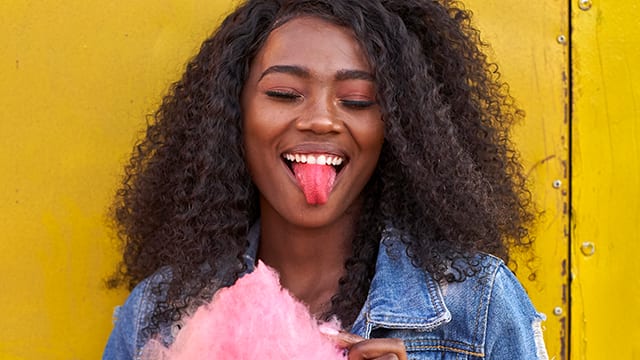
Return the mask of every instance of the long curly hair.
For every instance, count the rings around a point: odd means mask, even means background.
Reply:
[[[327,316],[337,315],[345,325],[353,322],[366,298],[375,269],[375,263],[382,232],[387,226],[397,230],[413,263],[440,281],[461,281],[481,270],[473,255],[483,251],[510,261],[509,252],[516,245],[527,245],[531,240],[527,230],[534,218],[520,162],[509,138],[509,126],[521,116],[497,71],[497,66],[488,62],[478,32],[471,24],[470,13],[458,1],[442,0],[249,0],[228,16],[189,63],[181,80],[175,83],[147,127],[146,136],[136,145],[113,207],[118,233],[124,244],[124,259],[111,285],[126,284],[130,288],[163,267],[171,269],[170,281],[157,285],[156,293],[167,294],[153,312],[148,335],[182,318],[193,307],[209,300],[218,287],[232,284],[246,269],[243,261],[249,228],[260,217],[256,191],[244,163],[240,96],[252,60],[272,30],[296,16],[315,16],[352,30],[372,68],[385,128],[384,146],[376,169],[364,191],[364,207],[342,279]]]

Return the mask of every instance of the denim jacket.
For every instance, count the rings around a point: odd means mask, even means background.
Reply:
[[[404,341],[409,359],[419,360],[436,359],[489,359],[493,360],[536,359],[548,359],[542,336],[541,322],[545,316],[537,313],[519,282],[501,260],[489,255],[478,256],[482,271],[460,283],[436,282],[428,273],[412,265],[403,245],[391,232],[386,231],[380,246],[375,272],[367,299],[350,331],[365,338],[394,337]],[[161,271],[139,284],[132,292],[124,305],[116,310],[116,322],[103,355],[103,359],[135,359],[146,340],[140,335],[156,302],[150,291],[153,283],[167,276],[168,271]],[[259,226],[254,226],[249,234],[250,246],[245,257],[251,272],[256,257],[258,242]],[[167,343],[171,343],[178,327],[161,330],[160,336]]]

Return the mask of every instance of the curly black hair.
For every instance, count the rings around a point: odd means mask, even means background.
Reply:
[[[167,294],[165,300],[155,307],[148,335],[181,318],[192,308],[210,299],[217,287],[232,284],[245,269],[243,262],[249,228],[260,217],[256,192],[244,163],[240,95],[252,60],[273,29],[297,16],[314,16],[351,29],[369,61],[375,77],[376,89],[385,127],[384,146],[376,169],[364,191],[364,206],[342,280],[327,316],[336,315],[345,325],[353,322],[366,298],[374,271],[382,231],[389,226],[399,232],[413,263],[440,281],[462,281],[480,270],[473,256],[479,252],[491,253],[509,262],[509,252],[516,245],[527,245],[531,240],[528,230],[534,217],[521,166],[509,138],[509,126],[521,117],[494,65],[487,61],[478,32],[471,24],[471,15],[460,2],[447,0],[249,0],[227,17],[187,66],[183,78],[174,84],[147,128],[146,137],[136,145],[113,207],[118,233],[124,244],[124,259],[112,285],[127,284],[130,288],[162,268],[170,268],[172,277],[154,291]]]

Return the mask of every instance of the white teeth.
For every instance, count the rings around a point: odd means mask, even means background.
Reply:
[[[321,154],[323,155],[303,154],[292,154],[286,153],[282,156],[287,160],[292,162],[325,165],[331,165],[335,166],[343,164],[344,159],[338,156],[327,155]]]

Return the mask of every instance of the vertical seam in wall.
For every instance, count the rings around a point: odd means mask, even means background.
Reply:
[[[571,360],[572,328],[572,322],[573,262],[572,254],[573,244],[573,227],[574,223],[573,198],[573,140],[574,94],[573,43],[573,24],[574,0],[567,0],[568,12],[567,27],[568,25],[568,62],[567,66],[568,80],[568,101],[569,105],[568,124],[568,175],[569,179],[567,188],[568,214],[568,236],[567,257],[568,261],[567,272],[567,323],[566,327],[567,331],[567,359]]]

